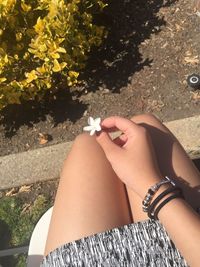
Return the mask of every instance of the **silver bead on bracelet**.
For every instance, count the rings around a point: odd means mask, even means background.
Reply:
[[[148,207],[150,204],[153,197],[160,187],[164,184],[169,183],[173,185],[174,187],[175,185],[175,184],[169,177],[165,176],[165,178],[159,182],[154,185],[150,187],[143,201],[142,202],[142,207],[144,212],[147,212],[148,211]]]

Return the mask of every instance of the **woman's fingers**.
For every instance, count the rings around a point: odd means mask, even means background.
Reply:
[[[113,139],[113,142],[117,145],[121,147],[125,144],[128,140],[127,136],[124,134],[121,135],[117,137],[118,138]]]
[[[102,130],[104,130],[109,133],[111,133],[119,131],[120,130],[116,127],[114,127],[108,128],[103,125],[102,126],[102,122],[101,124]],[[87,126],[86,125],[86,127],[87,127]]]
[[[107,118],[104,120],[103,120],[101,124],[103,128],[110,129],[116,129],[121,130],[125,135],[126,133],[127,138],[134,135],[135,131],[137,131],[139,127],[139,126],[130,120],[121,117],[115,116]]]
[[[97,135],[96,139],[97,141],[100,145],[104,151],[106,155],[107,158],[110,159],[110,155],[116,154],[114,155],[117,155],[119,151],[120,153],[121,148],[115,144],[109,135],[109,134],[103,131],[102,131]]]

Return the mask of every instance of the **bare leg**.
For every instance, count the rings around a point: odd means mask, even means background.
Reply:
[[[158,162],[162,175],[172,177],[183,190],[186,199],[191,206],[195,209],[200,205],[200,192],[197,191],[200,189],[200,174],[199,172],[182,147],[178,141],[173,135],[157,118],[152,115],[149,114],[139,115],[132,118],[134,122],[142,125],[148,129],[150,133],[155,150]],[[142,207],[141,200],[135,193],[127,188],[128,195],[134,221],[134,222],[144,220],[148,218],[146,214],[142,211]]]
[[[124,185],[115,174],[105,156],[103,151],[94,138],[86,134],[83,134],[77,137],[69,154],[64,164],[58,189],[48,235],[45,252],[47,254],[58,246],[71,241],[116,227],[131,223],[132,220],[127,197],[126,190]]]

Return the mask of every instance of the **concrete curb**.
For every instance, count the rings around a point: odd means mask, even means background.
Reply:
[[[0,189],[5,189],[19,186],[36,182],[58,178],[62,167],[63,162],[66,156],[70,149],[72,142],[66,142],[59,144],[37,149],[24,152],[16,154],[11,154],[6,156],[0,157]],[[181,143],[189,155],[192,159],[200,157],[200,116],[195,116],[187,118],[164,123],[178,139]]]
[[[37,149],[24,152],[16,154],[11,154],[0,158],[0,189],[4,189],[32,183],[51,179],[58,178],[64,159],[67,153],[70,149],[72,142],[66,142],[59,144]]]

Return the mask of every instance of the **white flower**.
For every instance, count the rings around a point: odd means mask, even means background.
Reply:
[[[101,125],[100,127],[101,119],[102,118],[98,118],[94,119],[91,117],[90,118],[89,116],[88,121],[89,126],[86,126],[82,129],[85,131],[90,131],[90,135],[92,136],[95,132],[96,131],[101,131]]]

